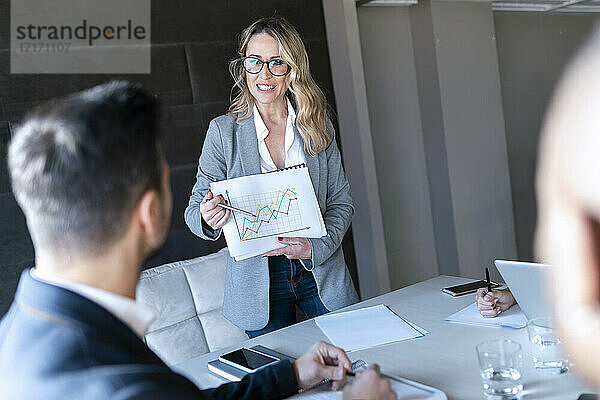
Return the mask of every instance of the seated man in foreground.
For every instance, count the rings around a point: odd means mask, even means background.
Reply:
[[[152,97],[137,87],[123,81],[96,87],[42,107],[24,121],[10,144],[8,161],[14,193],[26,216],[36,255],[36,267],[22,273],[14,303],[0,325],[0,399],[234,399],[258,399],[281,398],[313,386],[326,378],[332,379],[334,388],[341,387],[352,364],[342,350],[325,343],[318,343],[293,363],[283,361],[247,376],[241,381],[202,391],[184,377],[171,371],[140,339],[154,317],[152,311],[135,302],[135,290],[143,262],[163,244],[169,226],[172,206],[168,166],[161,148],[156,122],[157,106]],[[376,366],[357,377],[353,384],[345,387],[343,396],[353,399],[396,399],[388,381],[381,379]]]

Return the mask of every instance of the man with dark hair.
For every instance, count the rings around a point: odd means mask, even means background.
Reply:
[[[293,363],[283,361],[244,378],[241,382],[201,391],[185,378],[171,371],[140,339],[153,319],[153,312],[135,301],[135,291],[142,263],[163,244],[168,229],[172,206],[168,167],[161,149],[156,120],[157,105],[152,97],[138,87],[125,82],[111,82],[46,105],[26,118],[10,144],[8,158],[13,190],[26,218],[36,252],[36,267],[23,272],[14,302],[0,324],[0,399],[157,399],[216,398],[263,399],[285,397],[328,378],[339,389],[352,365],[342,350],[321,341]],[[344,391],[350,397],[373,398],[396,398],[387,382],[380,377],[375,367],[362,375]]]

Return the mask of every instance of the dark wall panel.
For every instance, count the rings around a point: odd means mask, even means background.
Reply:
[[[185,227],[177,229],[173,228],[169,231],[165,244],[159,253],[148,260],[145,265],[146,268],[155,266],[170,262],[192,258],[215,252],[226,246],[224,238],[214,241],[205,241],[201,240]]]
[[[324,93],[328,102],[332,107],[335,106],[335,99],[333,91],[328,49],[326,41],[318,40],[305,41],[305,42],[309,59],[311,74],[316,83],[317,83]]]
[[[326,37],[321,1],[311,0],[260,0],[248,1],[230,0],[207,1],[173,0],[152,0],[152,43],[171,43],[225,41],[237,40],[241,31],[251,23],[261,17],[277,15],[283,16],[291,22],[302,35],[305,40],[316,39],[321,40]]]
[[[0,265],[18,264],[26,262],[32,262],[34,257],[33,246],[27,230],[25,218],[12,193],[0,194],[0,229],[2,229],[2,234],[0,238]]]
[[[186,46],[187,53],[190,71],[190,80],[194,98],[194,102],[201,103],[229,99],[230,91],[233,83],[228,70],[229,62],[236,57],[235,48],[235,42],[217,42],[215,43],[193,43]]]
[[[191,164],[173,169],[172,169],[170,174],[173,197],[172,227],[176,229],[187,228],[184,219],[184,212],[187,207],[192,188],[194,184],[197,170],[196,164]]]
[[[10,39],[9,35],[10,23],[10,19],[9,6],[10,0],[0,0],[0,49],[6,49],[10,48]],[[0,63],[2,59],[0,56]]]
[[[163,146],[166,154],[167,160],[172,168],[184,165],[192,164],[197,162],[204,139],[209,120],[209,116],[205,113],[203,104],[189,104],[170,107],[164,107],[162,111],[161,122],[161,133],[163,141]]]
[[[214,102],[207,102],[202,105],[203,114],[207,116],[207,122],[217,117],[226,113],[228,109],[229,105],[229,101],[216,101]],[[207,124],[204,131],[208,128],[208,124]],[[198,156],[200,153],[200,149],[198,149]]]
[[[277,15],[284,16],[298,29],[306,43],[315,80],[319,83],[331,105],[335,105],[321,0],[226,0],[220,1],[152,0],[152,74],[122,75],[79,74],[26,75],[9,73],[9,0],[0,0],[0,160],[1,164],[0,177],[0,317],[7,310],[15,289],[20,271],[34,263],[33,248],[27,230],[24,217],[11,194],[5,160],[6,147],[11,131],[31,108],[46,100],[87,88],[112,79],[125,79],[140,83],[161,100],[161,127],[165,152],[171,168],[171,183],[174,203],[172,221],[165,245],[158,254],[147,261],[146,267],[207,254],[218,250],[226,245],[223,239],[213,242],[201,240],[191,233],[185,223],[183,216],[195,178],[198,158],[210,119],[227,112],[232,81],[228,71],[229,62],[236,57],[237,40],[241,31],[259,17]],[[344,240],[344,251],[352,274],[356,279],[356,270],[351,233]]]
[[[84,74],[80,75],[64,74],[10,74],[8,70],[0,70],[0,120],[15,121],[21,120],[27,111],[45,100],[66,95],[70,93],[94,86],[113,79],[126,79],[141,84],[150,91],[166,106],[192,103],[192,94],[189,82],[189,75],[184,45],[154,45],[152,49],[152,74],[118,75]],[[2,55],[8,56],[8,52],[3,50]]]
[[[2,278],[0,281],[0,303],[2,306],[0,309],[0,315],[3,315],[8,309],[14,297],[17,287],[17,283],[22,272],[27,268],[31,267],[33,263],[23,263],[19,264],[14,264],[2,265]]]
[[[6,193],[10,192],[10,186],[9,175],[7,167],[7,162],[6,157],[8,144],[11,136],[10,131],[9,123],[6,121],[0,121],[0,193]]]

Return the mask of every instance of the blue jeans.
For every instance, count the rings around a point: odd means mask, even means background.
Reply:
[[[263,329],[245,332],[251,338],[288,326],[296,323],[296,303],[300,308],[308,320],[309,319],[324,314],[329,311],[323,304],[319,297],[316,283],[313,274],[305,270],[298,260],[290,260],[283,256],[268,257],[270,282],[269,305],[269,319],[267,324]]]

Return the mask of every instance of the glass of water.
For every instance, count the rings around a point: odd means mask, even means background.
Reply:
[[[537,318],[533,319],[528,322],[528,331],[534,367],[540,372],[546,374],[560,374],[568,371],[569,363],[568,359],[561,351],[560,345],[561,341],[555,328],[553,318]]]
[[[480,367],[480,371],[483,381],[483,389],[484,393],[488,399],[500,400],[511,399],[519,399],[522,393],[523,387],[521,381],[522,360],[521,345],[515,341],[500,339],[480,343],[476,346]]]

